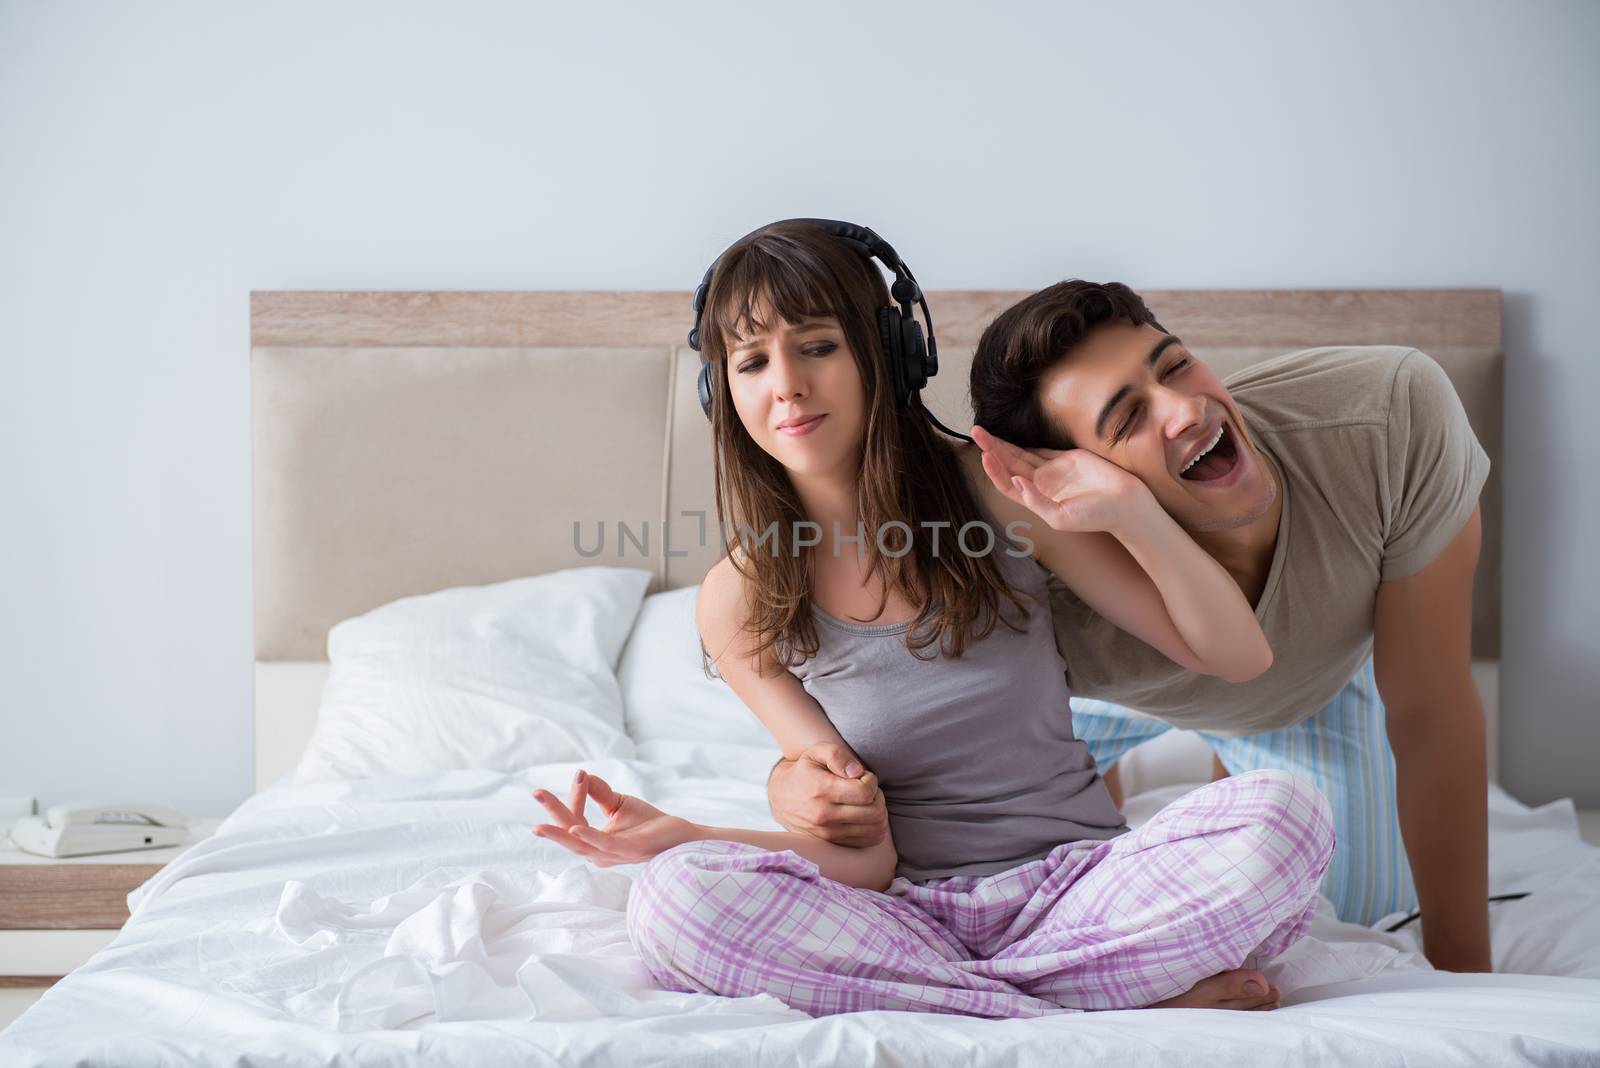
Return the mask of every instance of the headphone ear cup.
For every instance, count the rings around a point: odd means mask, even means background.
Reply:
[[[700,405],[708,421],[712,418],[712,375],[710,362],[702,361],[697,378],[697,392]]]
[[[927,348],[920,323],[913,316],[901,315],[903,337],[902,349],[904,365],[904,376],[908,395],[926,387],[930,373]]]
[[[905,362],[903,328],[900,312],[894,307],[879,307],[878,312],[878,323],[880,339],[885,354],[889,375],[897,405],[904,405],[909,397]]]

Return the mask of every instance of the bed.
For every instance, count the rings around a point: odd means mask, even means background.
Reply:
[[[580,765],[676,813],[726,826],[772,827],[763,782],[777,749],[724,688],[700,674],[692,621],[693,588],[715,555],[708,432],[694,400],[695,354],[683,345],[688,296],[678,293],[254,293],[252,305],[256,794],[129,899],[132,917],[111,945],[53,987],[0,1037],[3,1065],[668,1063],[1127,1064],[1351,1063],[1372,1064],[1600,1064],[1600,851],[1581,842],[1570,802],[1528,809],[1490,783],[1492,893],[1530,895],[1494,905],[1495,975],[1434,973],[1418,954],[1417,923],[1397,916],[1371,929],[1338,923],[1324,905],[1310,937],[1268,968],[1285,1001],[1275,1013],[1112,1012],[1007,1022],[875,1012],[813,1020],[770,997],[725,999],[655,990],[627,942],[622,916],[636,868],[597,869],[528,833],[541,816],[530,789],[561,789]],[[1491,458],[1499,460],[1502,362],[1497,291],[1148,292],[1159,318],[1224,372],[1290,349],[1323,344],[1407,344],[1427,350],[1448,371]],[[942,367],[927,400],[944,421],[965,426],[965,370],[979,329],[1020,293],[933,293]],[[1497,463],[1484,496],[1484,549],[1475,598],[1474,669],[1490,719],[1491,769],[1498,708],[1500,492]],[[1135,825],[1206,776],[1207,753],[1176,731],[1126,760],[1127,815]],[[490,725],[472,739],[438,733],[428,717],[444,706]]]

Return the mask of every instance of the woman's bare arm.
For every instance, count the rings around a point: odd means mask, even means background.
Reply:
[[[883,892],[892,883],[898,863],[898,856],[890,835],[875,845],[860,848],[837,845],[805,833],[787,831],[777,832],[706,826],[691,823],[694,836],[685,840],[714,840],[742,842],[773,851],[792,851],[816,864],[822,876],[842,884]]]
[[[701,825],[661,811],[641,798],[615,791],[601,778],[581,769],[574,777],[570,802],[565,804],[548,789],[533,792],[555,822],[536,825],[535,833],[603,867],[644,862],[687,842],[707,840],[742,842],[772,851],[792,851],[815,863],[823,876],[843,884],[880,891],[887,889],[893,879],[898,859],[889,841],[862,849],[833,845],[804,833],[759,831]],[[603,828],[589,824],[585,810],[591,797],[608,817]]]
[[[787,760],[795,760],[818,743],[832,743],[848,751],[848,746],[819,705],[794,676],[770,658],[756,658],[744,622],[748,614],[743,579],[727,558],[712,566],[701,586],[695,613],[702,641],[719,674],[775,737]],[[774,849],[790,849],[818,864],[824,876],[851,885],[880,889],[887,888],[899,860],[890,834],[867,846],[837,845],[807,833],[747,831],[724,828],[704,828],[699,837],[746,842]],[[869,769],[862,768],[861,783],[876,790],[876,781]]]

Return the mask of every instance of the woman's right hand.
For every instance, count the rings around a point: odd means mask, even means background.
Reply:
[[[601,867],[645,862],[668,849],[695,839],[695,824],[663,812],[639,798],[615,792],[603,779],[580,770],[574,779],[570,808],[547,790],[534,790],[534,796],[555,818],[557,825],[541,824],[532,829],[537,836],[551,840]],[[603,829],[592,827],[584,816],[585,804],[590,797],[599,805],[609,819]]]

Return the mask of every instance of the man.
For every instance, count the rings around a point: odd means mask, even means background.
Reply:
[[[1075,729],[1108,772],[1123,752],[1174,725],[1203,732],[1228,773],[1274,766],[1315,781],[1333,804],[1339,847],[1323,886],[1342,919],[1365,923],[1421,905],[1425,953],[1437,968],[1488,971],[1486,764],[1482,710],[1469,672],[1471,592],[1481,533],[1478,500],[1489,464],[1442,369],[1417,350],[1382,347],[1307,350],[1248,368],[1223,383],[1124,286],[1073,281],[1033,294],[995,319],[980,340],[971,371],[975,422],[997,438],[988,448],[1011,474],[1072,458],[1035,450],[1087,450],[1137,475],[1174,519],[1228,571],[1253,605],[1275,655],[1271,669],[1243,685],[1190,673],[1093,612],[1057,583],[1051,604],[1071,686]],[[876,841],[885,826],[881,795],[845,752],[817,750],[776,767],[768,788],[774,814],[786,826],[852,845]],[[997,488],[1017,500],[1007,479],[990,470]]]

